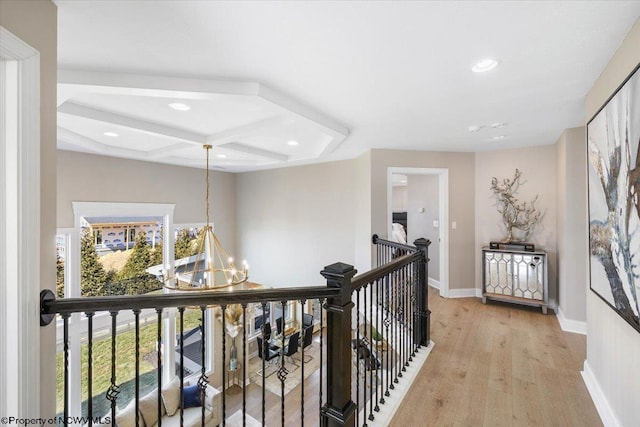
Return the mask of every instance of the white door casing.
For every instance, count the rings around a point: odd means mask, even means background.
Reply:
[[[40,277],[40,53],[4,28],[0,26],[0,309],[0,415],[5,416],[32,418],[40,413],[40,342],[39,307]]]
[[[441,297],[449,297],[449,225],[449,193],[448,178],[449,172],[447,168],[424,168],[402,167],[388,167],[387,172],[387,235],[391,237],[392,211],[393,202],[392,195],[392,174],[415,175],[434,175],[438,177],[439,209],[440,207],[439,217],[440,225],[439,229],[440,249],[439,266],[440,276],[439,291]],[[411,245],[414,242],[406,242]]]

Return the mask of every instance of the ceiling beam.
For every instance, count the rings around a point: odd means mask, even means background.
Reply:
[[[62,141],[68,144],[76,146],[80,148],[87,149],[102,155],[115,156],[145,160],[146,158],[146,153],[141,151],[107,145],[95,140],[79,134],[58,125],[57,130],[57,139]]]
[[[240,138],[244,138],[252,136],[260,135],[267,131],[283,126],[286,122],[286,118],[282,116],[276,116],[232,128],[213,134],[207,137],[207,143],[215,145],[219,145],[235,141]]]
[[[243,144],[235,142],[230,142],[225,144],[219,145],[219,147],[240,152],[278,161],[284,162],[288,161],[289,157],[283,154],[261,149]]]
[[[146,121],[131,117],[89,107],[67,101],[58,107],[58,113],[70,115],[111,124],[128,128],[141,132],[167,137],[184,141],[191,144],[202,145],[206,143],[207,139],[206,135],[196,133],[156,123]]]

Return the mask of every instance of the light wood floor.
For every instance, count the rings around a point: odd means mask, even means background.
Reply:
[[[436,344],[390,425],[400,427],[419,426],[602,426],[601,422],[580,374],[586,355],[586,336],[562,332],[554,314],[542,315],[539,310],[499,303],[482,304],[478,298],[441,299],[435,290],[430,289],[431,329],[432,339]]]
[[[582,427],[602,425],[580,375],[585,357],[585,336],[562,332],[554,315],[543,315],[539,309],[496,303],[483,304],[477,298],[441,299],[435,290],[429,289],[429,306],[432,311],[431,338],[436,344],[390,425],[396,427],[450,426],[525,426]],[[305,426],[318,426],[318,392],[319,376],[317,372],[305,381]],[[286,396],[285,426],[300,426],[300,386]],[[280,397],[266,392],[266,426],[281,426]],[[262,412],[261,388],[252,383],[247,388],[247,412],[259,421]],[[242,390],[235,386],[228,390],[226,411],[228,417],[242,407]]]

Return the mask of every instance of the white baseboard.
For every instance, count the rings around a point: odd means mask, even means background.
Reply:
[[[583,370],[581,373],[585,384],[594,403],[602,422],[605,427],[622,427],[611,407],[593,372],[590,367],[588,360],[585,360]]]
[[[463,289],[449,289],[448,298],[466,298],[475,297],[480,298],[482,297],[482,293],[481,289],[473,288],[467,288]]]
[[[434,288],[439,290],[440,288],[440,283],[439,281],[434,279],[430,277],[428,279],[428,285]]]
[[[560,326],[563,331],[568,332],[586,335],[587,333],[587,325],[585,321],[580,321],[569,319],[566,317],[561,307],[557,307],[556,314]]]

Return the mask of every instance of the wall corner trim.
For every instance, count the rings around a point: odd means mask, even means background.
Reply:
[[[587,326],[586,321],[581,321],[570,319],[566,317],[563,310],[559,305],[556,311],[556,316],[562,330],[566,332],[575,333],[585,335],[587,334]]]
[[[581,373],[585,384],[600,416],[602,422],[605,427],[622,427],[616,416],[592,370],[591,369],[588,360],[585,360],[583,370]]]

